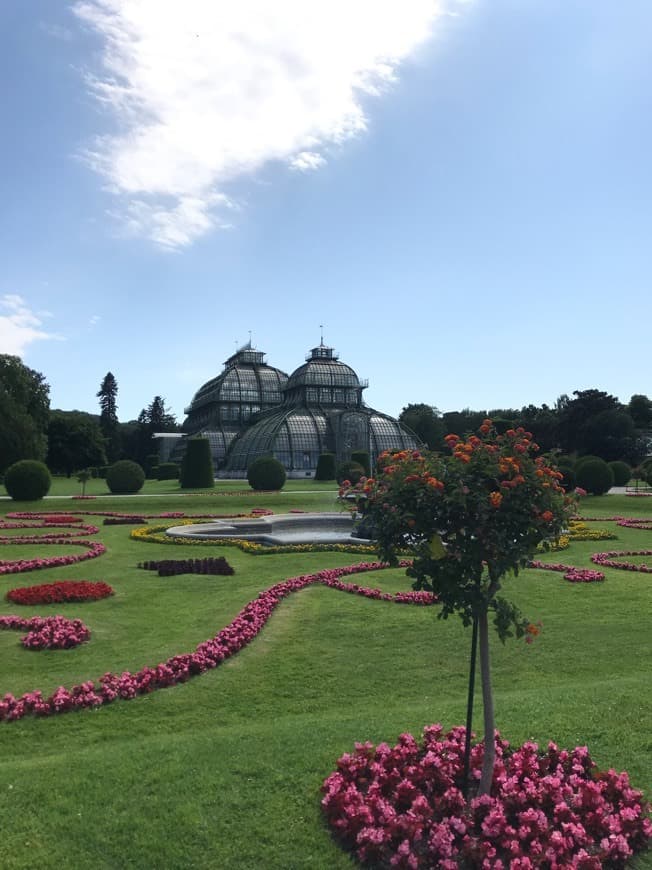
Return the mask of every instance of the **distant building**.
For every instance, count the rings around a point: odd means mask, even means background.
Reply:
[[[210,441],[216,473],[221,477],[244,477],[249,463],[261,456],[272,455],[282,462],[290,477],[314,477],[320,453],[333,452],[338,463],[349,459],[353,451],[368,451],[373,465],[379,453],[389,449],[410,449],[419,446],[418,438],[395,419],[363,404],[362,393],[367,386],[351,367],[340,361],[335,351],[322,343],[307,354],[306,361],[289,376],[264,363],[264,354],[247,344],[225,362],[223,372],[198,390],[189,407],[183,427],[185,434],[206,436]]]

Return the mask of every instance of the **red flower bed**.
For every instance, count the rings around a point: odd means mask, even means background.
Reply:
[[[103,582],[95,582],[83,581],[62,581],[28,587],[15,588],[9,591],[6,596],[8,600],[16,604],[29,605],[99,600],[113,595],[114,591],[111,586]]]
[[[29,619],[25,619],[15,616],[0,616],[0,629],[28,629],[28,634],[21,638],[21,642],[25,648],[33,650],[71,648],[89,640],[90,632],[80,619],[71,620],[58,615],[49,617],[33,617]]]
[[[376,868],[490,868],[521,870],[538,867],[598,869],[604,867],[622,867],[634,853],[645,848],[652,834],[648,805],[630,785],[627,773],[598,772],[585,746],[561,751],[551,742],[545,752],[531,741],[513,750],[496,735],[496,763],[491,794],[465,800],[462,791],[465,728],[456,728],[444,735],[440,724],[425,728],[422,747],[409,733],[401,735],[396,746],[357,743],[354,752],[340,757],[336,770],[324,781],[322,806],[330,825],[341,842],[364,864]],[[471,776],[480,779],[483,744],[472,747]]]
[[[243,608],[233,621],[212,638],[198,645],[194,652],[176,655],[154,667],[146,666],[136,673],[126,671],[119,675],[106,673],[96,682],[90,680],[70,688],[60,687],[47,699],[38,690],[26,693],[19,698],[7,693],[0,702],[0,721],[14,721],[31,714],[43,716],[107,704],[118,698],[128,700],[153,691],[180,683],[217,666],[241,650],[259,634],[277,606],[285,597],[314,583],[320,583],[336,589],[374,599],[424,606],[432,605],[437,602],[432,594],[425,592],[403,592],[395,595],[341,581],[342,577],[389,567],[381,562],[357,564],[288,579],[265,590]],[[398,566],[405,567],[410,563],[403,562]]]
[[[52,529],[68,528],[72,526],[74,530],[65,532],[61,531],[51,532],[40,535],[25,535],[0,537],[0,544],[25,543],[35,543],[73,537],[87,536],[92,534],[96,534],[99,530],[98,526],[81,524],[81,517],[64,522],[60,520],[46,519],[40,523],[0,522],[0,529],[10,530],[43,528]]]

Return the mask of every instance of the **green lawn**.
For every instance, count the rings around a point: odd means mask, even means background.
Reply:
[[[356,740],[393,741],[399,733],[439,721],[447,727],[464,722],[469,634],[457,619],[437,621],[435,608],[415,608],[354,597],[314,586],[283,601],[257,640],[226,664],[183,685],[95,710],[0,725],[0,808],[3,868],[308,868],[351,868],[353,861],[336,846],[321,819],[319,786],[339,758]],[[628,770],[635,785],[652,795],[652,618],[652,575],[609,570],[605,584],[569,584],[557,573],[529,570],[511,582],[509,591],[530,619],[543,621],[544,631],[531,647],[519,642],[492,645],[497,725],[510,742],[555,740],[561,745],[587,744],[599,766]],[[2,613],[78,615],[92,630],[92,641],[73,650],[41,652],[23,651],[16,632],[0,632],[0,691],[17,693],[40,688],[44,693],[110,672],[153,665],[216,634],[259,591],[284,578],[362,560],[360,556],[330,553],[252,557],[237,549],[146,544],[129,540],[130,526],[101,526],[102,518],[92,518],[109,553],[80,565],[0,577],[0,594],[14,587],[64,579],[105,580],[115,588],[115,597],[92,603],[20,608],[5,601]],[[184,511],[191,513],[241,512],[251,508],[335,510],[335,486],[300,480],[279,495],[224,495],[226,489],[246,491],[244,482],[230,482],[211,495],[186,495],[175,482],[148,482],[145,491],[162,497],[99,497],[92,501],[47,500],[37,505],[49,510]],[[139,560],[224,554],[237,571],[234,577],[159,577],[136,568]],[[606,521],[597,525],[616,530],[619,540],[576,544],[549,560],[588,566],[591,551],[652,547],[652,532],[624,529]],[[586,515],[652,516],[652,499],[609,496],[582,500]],[[362,575],[358,582],[392,591],[410,589],[403,572],[394,570]],[[62,547],[2,545],[2,559],[67,551]],[[75,481],[56,480],[54,494],[79,491]],[[37,506],[0,501],[0,514]],[[90,492],[106,491],[103,481],[91,481]],[[652,854],[637,863],[652,869]],[[480,727],[480,697],[475,724]]]

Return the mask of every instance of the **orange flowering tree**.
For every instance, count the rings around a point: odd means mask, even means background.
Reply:
[[[489,635],[489,615],[501,640],[514,635],[530,641],[538,629],[526,620],[514,604],[500,595],[502,579],[508,574],[517,574],[532,556],[538,545],[558,538],[573,509],[560,484],[562,474],[543,457],[536,457],[539,449],[528,432],[521,428],[497,435],[490,420],[485,420],[477,434],[464,439],[452,434],[445,438],[451,455],[405,451],[380,455],[375,478],[364,479],[348,492],[357,496],[382,558],[394,564],[407,548],[415,560],[407,573],[414,578],[414,588],[433,591],[441,602],[440,618],[458,612],[465,625],[478,626],[485,742],[480,794],[490,792],[495,757],[493,701],[490,676]]]

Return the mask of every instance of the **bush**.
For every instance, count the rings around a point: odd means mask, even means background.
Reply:
[[[280,490],[284,486],[286,479],[286,472],[282,463],[273,457],[270,456],[266,457],[260,457],[252,462],[248,467],[247,472],[247,480],[252,489],[257,490]]]
[[[180,472],[180,484],[182,488],[214,488],[215,479],[209,439],[198,437],[186,439],[186,450],[182,462]]]
[[[336,474],[335,454],[326,452],[319,455],[315,476],[315,480],[320,480],[324,481],[335,480]]]
[[[597,459],[600,459],[600,457],[593,455],[589,454],[582,456],[577,459],[574,465],[574,469],[577,474],[579,469],[583,464],[587,462],[591,462]]]
[[[371,476],[371,465],[369,452],[365,450],[360,450],[358,451],[353,451],[350,458],[352,462],[355,462],[361,465],[364,469],[364,473],[367,477]]]
[[[150,454],[145,457],[145,471],[147,479],[156,479],[157,470],[159,462],[159,458],[158,454]]]
[[[561,483],[568,493],[576,487],[576,474],[570,460],[560,460],[557,467],[559,471],[563,476]]]
[[[592,459],[579,463],[579,467],[576,472],[577,476],[577,484],[588,492],[597,495],[605,494],[614,484],[614,476],[612,470],[604,460],[597,458]]]
[[[51,485],[51,475],[46,465],[36,460],[20,460],[9,467],[5,473],[4,482],[7,492],[12,499],[23,501],[33,501],[41,499],[48,493]]]
[[[614,480],[614,486],[626,486],[631,478],[632,472],[630,465],[623,461],[619,460],[613,461],[608,463],[608,464],[612,471]]]
[[[135,493],[141,490],[145,481],[145,474],[143,468],[137,463],[131,460],[120,460],[107,468],[106,479],[107,485],[111,493],[118,494],[130,494]]]
[[[365,475],[365,469],[360,463],[352,461],[348,461],[340,464],[337,469],[336,478],[338,484],[342,484],[347,479],[352,485],[356,485],[359,481],[361,477]]]
[[[157,480],[170,480],[179,479],[180,471],[179,463],[169,462],[159,464],[158,469]]]

